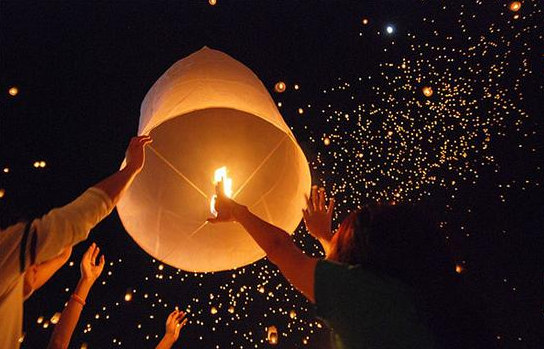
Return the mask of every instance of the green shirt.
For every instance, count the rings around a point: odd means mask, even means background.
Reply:
[[[332,336],[333,344],[337,349],[414,348],[422,349],[429,348],[439,348],[434,337],[426,325],[425,317],[418,309],[417,294],[414,289],[394,279],[374,273],[361,266],[349,266],[322,259],[317,265],[315,272],[315,297],[318,316],[322,318],[333,331]]]

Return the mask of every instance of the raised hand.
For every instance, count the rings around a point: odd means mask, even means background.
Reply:
[[[211,223],[226,222],[234,221],[234,212],[237,207],[240,206],[231,199],[224,194],[224,185],[222,180],[216,184],[216,194],[215,209],[217,212],[217,216],[213,218],[208,218],[207,221]]]
[[[312,186],[311,197],[307,198],[307,208],[302,210],[305,224],[310,234],[314,237],[319,240],[325,250],[328,251],[328,245],[332,236],[332,218],[335,202],[333,198],[330,199],[328,205],[326,205],[325,191],[324,188],[319,188],[316,186]]]
[[[90,281],[92,284],[98,278],[103,270],[105,263],[105,258],[103,254],[100,258],[98,264],[96,263],[98,255],[99,255],[100,249],[95,243],[92,243],[83,256],[80,264],[81,278]]]
[[[132,138],[127,148],[126,153],[126,167],[135,173],[139,173],[142,169],[144,165],[145,161],[145,146],[151,143],[152,141],[151,137],[146,135],[145,135]]]
[[[165,326],[165,333],[164,338],[168,339],[173,343],[179,338],[180,330],[184,327],[187,322],[186,313],[182,311],[176,310],[169,314]]]

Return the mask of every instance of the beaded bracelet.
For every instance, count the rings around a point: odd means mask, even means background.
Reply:
[[[70,298],[81,304],[83,307],[86,304],[84,300],[79,296],[76,294],[72,294]]]

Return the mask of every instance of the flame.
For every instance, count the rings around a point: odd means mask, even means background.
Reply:
[[[232,179],[227,176],[228,171],[226,166],[216,169],[214,173],[214,186],[221,181],[223,181],[223,185],[224,193],[227,197],[231,198],[233,194],[232,185]],[[218,213],[215,207],[215,203],[218,196],[214,195],[211,200],[210,205],[210,212],[216,217]]]

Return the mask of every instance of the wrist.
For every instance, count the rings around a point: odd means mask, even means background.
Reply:
[[[172,333],[165,333],[162,340],[167,343],[171,345],[175,343],[176,341],[175,335]]]
[[[249,210],[248,210],[247,206],[242,205],[235,202],[233,202],[234,206],[233,205],[232,216],[234,217],[235,221],[239,221]]]

